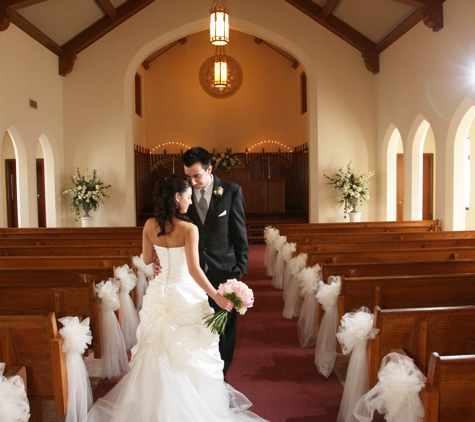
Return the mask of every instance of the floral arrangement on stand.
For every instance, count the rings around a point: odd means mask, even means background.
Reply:
[[[74,185],[74,187],[66,190],[61,193],[65,194],[69,194],[71,198],[71,204],[70,209],[75,212],[76,216],[79,217],[81,208],[85,211],[87,216],[90,209],[96,211],[99,206],[99,202],[105,203],[104,198],[109,197],[107,190],[112,185],[106,185],[100,180],[96,179],[96,175],[97,171],[94,169],[92,175],[87,168],[84,176],[81,176],[79,168],[77,168],[77,174],[70,178]]]
[[[227,148],[225,152],[219,152],[213,151],[211,158],[215,169],[221,169],[228,170],[232,169],[236,165],[241,163],[240,159],[233,153],[231,148]]]
[[[340,191],[339,195],[337,196],[336,200],[340,205],[344,205],[344,218],[346,218],[346,214],[350,212],[356,212],[356,206],[359,204],[367,203],[370,197],[369,192],[369,178],[375,174],[375,171],[370,171],[359,176],[354,173],[351,167],[351,160],[345,172],[341,167],[333,178],[323,174],[330,181],[326,183],[332,186],[331,191],[336,189]]]

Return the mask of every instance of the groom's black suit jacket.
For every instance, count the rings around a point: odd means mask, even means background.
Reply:
[[[196,209],[197,199],[193,192],[193,199],[187,214],[199,230],[199,245],[200,265],[207,274],[215,288],[228,279],[233,278],[240,280],[240,276],[247,273],[248,255],[249,249],[245,221],[244,202],[241,187],[235,183],[224,181],[213,175],[213,192],[204,225],[201,220]],[[218,187],[222,187],[223,191],[222,196],[218,196],[214,193]]]

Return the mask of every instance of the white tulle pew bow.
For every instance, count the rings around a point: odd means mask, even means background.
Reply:
[[[351,353],[344,389],[339,412],[337,422],[358,422],[353,414],[353,410],[357,402],[369,389],[368,371],[367,352],[366,354],[368,340],[374,338],[380,330],[373,328],[373,317],[368,308],[362,307],[355,313],[351,312],[346,314],[342,317],[339,331],[336,335],[338,340],[342,346],[342,352],[346,355]]]
[[[284,300],[283,317],[291,319],[291,318],[299,316],[303,300],[300,294],[299,273],[305,268],[307,261],[307,253],[301,253],[297,256],[292,258],[289,263],[291,277],[287,287],[283,295]]]
[[[24,383],[21,377],[17,375],[7,378],[3,376],[5,367],[5,363],[0,363],[0,420],[3,422],[27,422],[30,417],[30,408],[25,389]]]
[[[133,256],[133,263],[137,271],[137,288],[136,286],[137,294],[137,303],[136,310],[139,311],[141,310],[144,296],[148,287],[148,282],[153,276],[153,264],[145,264],[141,255],[139,256]]]
[[[327,378],[332,372],[336,356],[336,334],[338,323],[338,313],[337,302],[341,287],[341,280],[339,276],[329,276],[326,284],[320,280],[317,295],[317,300],[322,306],[325,311],[319,330],[316,343],[315,358],[315,363],[319,372]]]
[[[300,296],[303,297],[303,300],[297,325],[299,341],[302,348],[310,347],[315,344],[318,331],[318,327],[316,317],[316,295],[318,288],[318,284],[322,277],[321,268],[319,264],[302,269],[298,276],[300,291]]]
[[[283,247],[287,240],[287,237],[284,235],[277,237],[274,242],[274,246],[276,251],[276,254],[272,279],[272,286],[277,289],[283,289],[283,279],[285,267],[284,268],[285,263],[282,254]]]
[[[264,237],[266,245],[264,260],[264,265],[266,269],[266,276],[272,276],[274,268],[276,251],[274,245],[275,240],[279,234],[279,230],[274,228],[270,226],[266,226],[264,230]]]
[[[87,344],[91,344],[92,337],[89,325],[89,317],[80,322],[78,318],[69,316],[58,319],[63,325],[59,332],[63,339],[62,351],[65,353],[68,378],[68,407],[65,422],[82,422],[86,416],[92,405],[93,399],[91,387],[86,367],[82,355],[87,348]]]
[[[119,295],[121,304],[121,328],[125,345],[127,350],[131,350],[137,342],[136,332],[139,322],[138,314],[129,292],[136,286],[137,281],[137,277],[132,269],[126,264],[115,268],[115,277],[120,283]]]
[[[285,296],[285,291],[289,286],[292,276],[292,272],[289,264],[292,259],[294,254],[296,251],[296,243],[292,242],[285,242],[282,248],[282,257],[284,261],[284,266],[285,268],[283,276],[283,282],[284,298]]]
[[[404,355],[393,352],[385,356],[382,361],[378,375],[378,383],[356,403],[353,413],[359,422],[368,422],[372,421],[375,409],[381,414],[385,414],[385,420],[388,422],[423,422],[425,414],[423,406],[419,396],[420,391],[426,382],[426,378],[420,371],[414,363],[412,359]]]
[[[122,333],[116,316],[114,312],[120,308],[120,304],[118,296],[119,282],[113,279],[109,279],[96,285],[97,296],[102,300],[101,304],[102,332],[102,345],[103,355],[101,361],[101,374],[102,378],[120,377],[129,371],[127,353]]]

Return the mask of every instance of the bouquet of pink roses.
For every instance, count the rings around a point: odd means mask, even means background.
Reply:
[[[230,279],[225,283],[219,284],[218,293],[233,302],[236,310],[242,315],[246,314],[247,309],[253,306],[254,298],[252,289],[251,289],[244,283],[235,279]],[[206,327],[210,327],[211,331],[220,335],[224,333],[224,331],[228,316],[228,312],[222,309],[204,318]]]

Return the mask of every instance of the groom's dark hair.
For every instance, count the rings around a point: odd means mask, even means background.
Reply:
[[[211,164],[211,157],[208,151],[201,147],[197,146],[189,149],[183,154],[182,159],[184,166],[189,168],[198,162],[200,162],[203,168],[203,169],[207,169]]]

